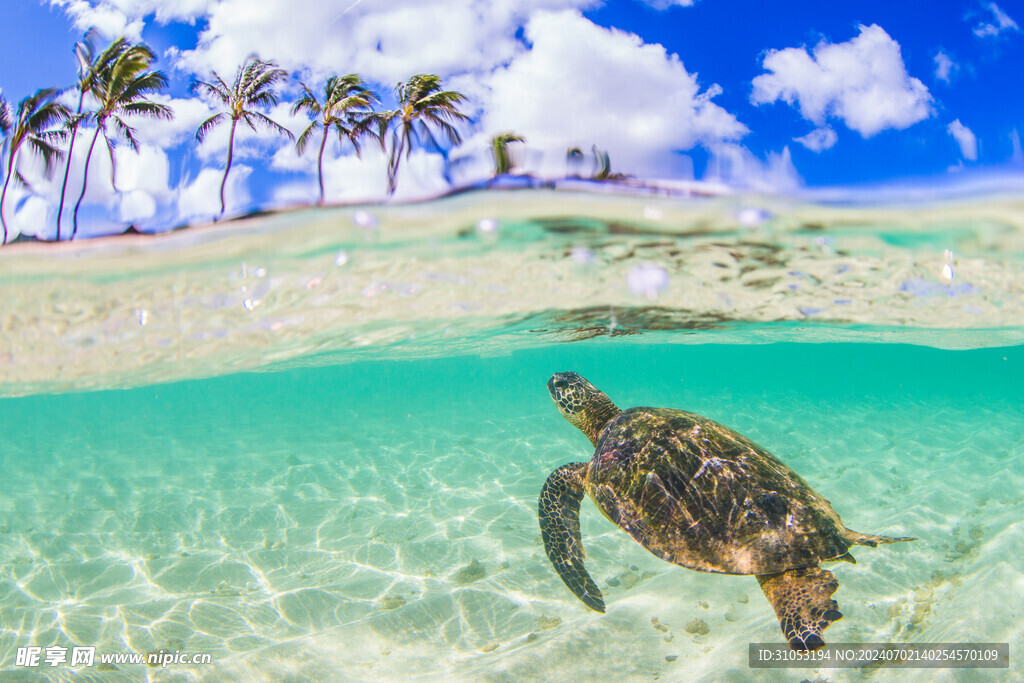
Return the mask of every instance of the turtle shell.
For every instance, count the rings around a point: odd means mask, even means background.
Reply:
[[[845,528],[827,500],[812,489],[802,478],[763,448],[730,429],[704,417],[681,410],[642,408],[627,409],[610,421],[601,434],[585,478],[586,489],[603,513],[653,554],[675,564],[700,571],[734,574],[767,574],[809,566],[844,556],[852,543],[844,537]]]

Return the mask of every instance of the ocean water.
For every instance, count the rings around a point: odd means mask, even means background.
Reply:
[[[1024,582],[1024,231],[1020,199],[995,197],[913,206],[825,206],[746,196],[699,198],[524,191],[467,194],[420,205],[304,210],[259,216],[173,233],[45,248],[23,244],[0,252],[0,294],[4,303],[0,371],[0,676],[4,680],[359,680],[1013,681],[1020,676]],[[580,371],[622,408],[643,405],[689,409],[731,426],[773,452],[831,501],[850,529],[920,538],[919,542],[853,550],[858,564],[833,564],[842,619],[824,632],[827,642],[1009,642],[1009,670],[750,669],[748,642],[783,642],[777,620],[753,577],[704,574],[672,566],[649,554],[584,500],[580,521],[588,568],[606,596],[607,614],[591,613],[564,587],[545,556],[537,523],[536,496],[550,471],[593,454],[587,439],[559,416],[544,387],[553,371]],[[17,666],[18,647],[95,646],[98,653],[209,652],[212,664]]]

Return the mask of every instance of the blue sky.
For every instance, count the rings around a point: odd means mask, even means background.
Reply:
[[[927,2],[919,0],[841,2],[717,0],[310,0],[297,12],[295,0],[22,0],[7,7],[0,29],[0,92],[12,104],[41,86],[71,86],[76,73],[71,48],[89,26],[97,26],[106,41],[122,35],[151,44],[171,84],[163,101],[177,111],[173,123],[138,122],[144,152],[118,151],[118,189],[110,187],[108,162],[93,159],[81,230],[87,235],[122,230],[130,223],[151,230],[210,218],[220,206],[216,196],[226,148],[226,126],[200,146],[193,141],[196,124],[216,110],[189,92],[190,82],[215,70],[229,80],[244,56],[256,51],[317,88],[330,73],[360,72],[390,106],[393,83],[417,72],[433,72],[467,95],[472,123],[464,129],[465,142],[455,153],[457,182],[468,182],[488,174],[487,139],[496,132],[514,130],[528,139],[520,154],[525,168],[540,175],[564,175],[567,147],[607,149],[614,170],[643,177],[713,180],[755,189],[784,191],[905,181],[939,184],[966,177],[1023,172],[1024,95],[1018,67],[1024,63],[1024,6],[1019,2]],[[297,156],[287,139],[264,134],[241,136],[229,188],[230,212],[313,200],[316,192],[315,158]],[[331,145],[324,169],[331,202],[382,199],[386,181],[384,155],[371,149],[359,160],[348,147]],[[36,183],[10,193],[4,214],[20,231],[52,236],[59,184],[38,174],[38,163],[26,155],[18,165]],[[419,150],[401,172],[398,199],[438,194],[446,188],[440,156]],[[291,78],[271,116],[298,134],[307,121],[290,113],[288,103],[298,95],[298,78]],[[76,144],[70,196],[77,197],[85,146]]]

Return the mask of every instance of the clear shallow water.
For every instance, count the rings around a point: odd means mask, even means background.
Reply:
[[[558,415],[543,386],[552,372],[575,368],[624,406],[650,405],[690,409],[732,426],[774,452],[830,500],[849,527],[860,531],[921,537],[917,543],[856,551],[857,565],[833,564],[843,618],[824,633],[828,641],[1009,641],[1012,664],[1024,641],[1018,597],[1024,592],[1024,467],[1024,346],[996,344],[1019,333],[1014,282],[996,276],[1020,271],[1013,233],[1001,228],[1001,246],[967,253],[992,268],[972,280],[974,302],[993,307],[992,319],[972,328],[958,294],[908,295],[891,271],[865,281],[865,287],[894,286],[882,309],[903,301],[919,317],[946,315],[947,326],[901,328],[882,316],[858,322],[757,316],[788,308],[789,286],[771,290],[735,321],[698,326],[689,308],[665,306],[672,289],[650,303],[601,287],[624,284],[603,261],[580,275],[591,287],[554,302],[523,285],[510,313],[454,315],[426,342],[422,333],[440,298],[445,307],[458,295],[426,290],[409,320],[392,285],[428,272],[403,258],[437,259],[423,243],[383,250],[399,264],[370,274],[392,288],[365,298],[344,268],[359,262],[361,250],[334,234],[286,267],[277,251],[264,249],[265,279],[286,271],[252,311],[242,306],[240,286],[222,266],[238,268],[233,238],[220,240],[212,266],[179,244],[162,257],[172,290],[223,289],[224,306],[180,308],[178,332],[158,314],[159,277],[145,262],[150,251],[77,256],[63,291],[92,303],[70,318],[64,334],[93,344],[68,343],[44,325],[59,303],[44,297],[11,310],[4,325],[10,353],[0,407],[0,678],[12,677],[17,646],[94,645],[105,652],[172,650],[213,653],[213,666],[131,667],[88,672],[100,680],[328,680],[463,679],[799,680],[816,678],[813,670],[753,671],[747,668],[747,642],[779,642],[778,624],[753,578],[701,574],[668,565],[647,553],[585,502],[581,520],[588,567],[606,595],[608,614],[589,613],[563,586],[545,558],[536,519],[536,496],[551,469],[590,457],[588,441]],[[381,336],[334,344],[329,335],[280,327],[255,335],[235,322],[267,309],[345,329],[317,307],[354,314],[349,324],[375,326]],[[909,227],[876,253],[879,262],[929,263],[943,237],[911,238]],[[1008,670],[876,672],[877,680],[1014,681],[1019,667]],[[317,272],[323,257],[333,268],[316,287],[338,277],[332,305],[298,297],[288,283]],[[468,252],[453,257],[445,273],[466,273],[494,248],[471,231]],[[16,272],[7,259],[7,293],[46,289],[48,280]],[[613,308],[617,326],[599,325],[587,314],[615,295],[631,306]],[[694,294],[681,284],[701,249],[693,248],[671,273],[679,297]],[[505,269],[522,268],[529,245],[503,245]],[[361,296],[378,318],[365,322],[344,296]],[[220,325],[222,345],[191,334],[200,325]],[[120,345],[153,343],[139,367]],[[41,324],[34,347],[18,338],[34,315]],[[141,308],[151,312],[146,325],[113,325]],[[863,680],[862,671],[822,671],[829,681]],[[685,631],[694,618],[710,627],[706,636]],[[44,673],[59,680],[72,677],[66,665]],[[492,263],[487,281],[512,276]],[[720,284],[738,302],[752,293]],[[919,267],[938,286],[953,287],[931,270]],[[175,335],[162,346],[152,330]],[[131,312],[113,305],[137,297]],[[339,248],[353,259],[337,267]],[[256,366],[270,372],[233,374]]]

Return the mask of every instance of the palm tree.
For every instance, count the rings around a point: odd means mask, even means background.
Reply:
[[[292,114],[305,110],[315,118],[297,139],[296,148],[298,154],[303,154],[310,140],[316,132],[323,129],[318,154],[319,205],[324,203],[324,189],[322,164],[324,151],[329,131],[332,127],[337,131],[340,143],[347,138],[354,146],[356,154],[360,155],[359,138],[368,133],[367,126],[372,120],[369,115],[372,103],[377,101],[376,95],[368,89],[360,77],[354,73],[343,76],[332,76],[326,82],[323,101],[319,100],[306,85],[302,84],[305,94],[292,106]]]
[[[441,149],[430,127],[435,126],[445,134],[451,144],[456,145],[461,144],[461,138],[453,123],[469,120],[467,116],[458,110],[458,106],[466,97],[457,91],[443,90],[440,76],[429,74],[416,74],[403,83],[397,83],[395,90],[397,109],[376,114],[375,119],[378,123],[380,132],[379,137],[383,139],[388,128],[394,126],[388,169],[388,191],[391,196],[397,187],[397,174],[403,152],[407,159],[411,153],[413,138],[420,139],[421,143]]]
[[[579,176],[579,168],[582,163],[585,155],[579,147],[574,146],[569,148],[566,153],[567,177],[578,178]]]
[[[109,124],[117,136],[123,138],[133,151],[138,152],[139,148],[134,129],[123,120],[122,116],[137,116],[167,120],[173,118],[173,112],[169,106],[149,101],[146,96],[166,88],[167,80],[162,72],[148,70],[155,57],[150,48],[142,43],[123,48],[113,61],[97,72],[93,93],[99,101],[99,108],[83,118],[95,121],[96,129],[88,150],[83,175],[83,186],[74,210],[72,239],[76,238],[78,227],[78,214],[86,193],[88,182],[88,170],[95,145],[101,133],[106,141],[111,163],[111,184],[116,189],[116,165],[114,153],[114,144],[108,129]]]
[[[194,81],[192,88],[219,100],[229,111],[215,114],[201,123],[197,130],[196,139],[201,143],[213,128],[230,118],[231,125],[226,166],[220,189],[221,215],[225,213],[225,188],[233,157],[233,146],[237,122],[242,119],[255,133],[258,125],[283,134],[292,139],[292,133],[265,115],[249,107],[270,107],[278,102],[274,87],[277,82],[287,77],[286,72],[276,66],[274,62],[261,60],[251,55],[238,69],[233,85],[229,87],[217,73],[213,72],[214,82]]]
[[[3,244],[7,242],[8,232],[3,210],[6,193],[12,177],[16,177],[19,182],[27,186],[27,181],[17,169],[16,158],[21,145],[27,143],[30,149],[42,157],[47,174],[51,172],[54,163],[63,157],[64,151],[54,145],[54,141],[62,140],[65,135],[64,130],[54,129],[68,119],[70,112],[64,105],[56,101],[59,91],[53,88],[42,89],[20,101],[15,115],[5,102],[0,108],[0,126],[6,139],[4,144],[7,149],[7,161],[5,178],[0,197],[0,222],[3,228]]]
[[[525,138],[517,134],[509,132],[497,134],[491,138],[491,149],[495,165],[495,176],[507,174],[511,172],[515,165],[511,157],[508,147],[512,142],[525,142]]]
[[[108,70],[119,55],[130,46],[127,40],[122,37],[112,43],[99,55],[95,54],[95,42],[98,32],[94,29],[90,29],[80,42],[76,43],[74,51],[78,69],[78,81],[75,87],[79,92],[78,106],[74,116],[69,118],[68,123],[70,138],[67,153],[67,162],[63,179],[56,221],[56,240],[60,241],[60,234],[61,221],[77,131],[80,124],[83,119],[82,112],[85,97],[96,93],[99,83],[99,75]]]

